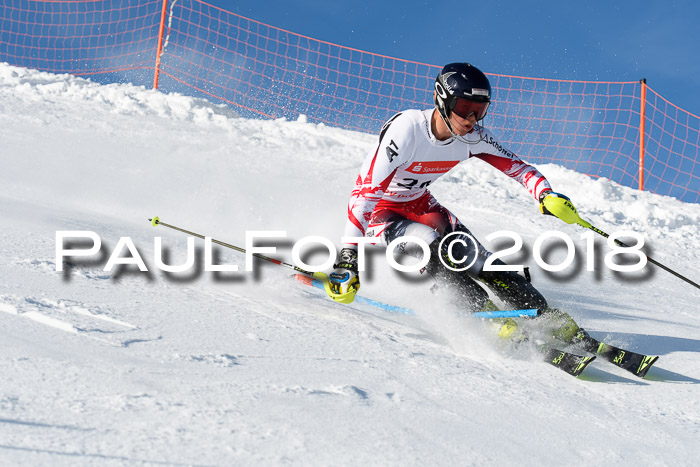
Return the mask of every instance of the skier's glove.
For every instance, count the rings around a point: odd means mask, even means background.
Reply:
[[[543,214],[555,216],[568,224],[576,223],[580,223],[581,219],[575,208],[568,197],[550,190],[546,190],[541,193],[540,198],[540,210]]]
[[[350,248],[343,248],[338,255],[334,269],[329,276],[329,287],[327,291],[330,297],[334,300],[341,303],[351,303],[360,287],[360,282],[358,272],[357,250]]]

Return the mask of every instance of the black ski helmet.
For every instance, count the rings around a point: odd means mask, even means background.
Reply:
[[[452,63],[444,66],[435,81],[435,105],[440,114],[450,128],[449,118],[459,98],[478,103],[485,103],[482,114],[477,116],[478,121],[485,117],[491,97],[491,87],[488,78],[476,67],[468,63]]]

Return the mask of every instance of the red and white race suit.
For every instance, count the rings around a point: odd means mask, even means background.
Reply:
[[[377,146],[365,159],[350,198],[348,206],[348,218],[344,234],[347,237],[380,236],[382,231],[367,232],[369,223],[382,220],[372,218],[386,209],[427,225],[432,222],[422,220],[421,215],[440,212],[442,216],[453,217],[448,211],[437,203],[428,191],[428,186],[463,160],[474,158],[483,160],[519,182],[538,200],[543,190],[552,189],[545,177],[536,169],[502,146],[488,130],[478,127],[466,137],[470,144],[451,138],[445,141],[437,140],[431,130],[431,119],[434,110],[407,110],[392,117],[382,128]],[[444,229],[431,225],[441,233]],[[450,219],[450,223],[456,223],[457,219]]]

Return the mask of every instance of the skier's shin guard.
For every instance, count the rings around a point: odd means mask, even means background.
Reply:
[[[538,315],[541,315],[547,308],[547,302],[543,295],[524,277],[512,271],[482,271],[479,275],[479,279],[487,285],[494,293],[497,297],[515,309],[525,309],[534,308],[538,309]],[[497,259],[493,261],[493,265],[502,265],[506,264]]]
[[[540,316],[539,320],[543,320],[545,323],[545,327],[550,330],[552,336],[566,343],[572,343],[578,335],[579,340],[585,337],[586,333],[580,328],[571,316],[567,313],[555,308],[547,308],[544,313]],[[579,331],[583,331],[582,335],[579,335]]]

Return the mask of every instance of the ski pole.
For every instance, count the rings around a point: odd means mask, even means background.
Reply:
[[[278,265],[290,268],[297,272],[322,280],[326,275],[322,273],[318,273],[310,272],[288,263],[256,253],[252,253],[252,256]],[[162,222],[157,216],[152,219],[148,219],[152,224],[155,227],[159,225],[202,239],[206,239],[206,237],[200,234],[186,230],[182,228]],[[240,247],[223,242],[212,238],[211,241],[221,246],[246,254],[246,250]]]
[[[694,286],[700,289],[700,285],[688,278],[668,267],[662,264],[645,254],[646,257],[649,262],[666,271],[681,279]],[[579,217],[578,224],[595,232],[608,239],[610,235],[603,231],[584,220]],[[615,239],[613,241],[619,246],[629,248],[629,245],[619,240]]]
[[[569,224],[575,223],[595,232],[606,238],[610,238],[608,234],[590,223],[582,219],[575,208],[571,203],[567,202],[565,205],[567,209],[555,216]],[[645,254],[646,257],[649,262],[679,278],[699,289],[700,289],[700,285],[668,267],[662,264]],[[619,246],[628,248],[630,246],[616,239],[613,241]]]

